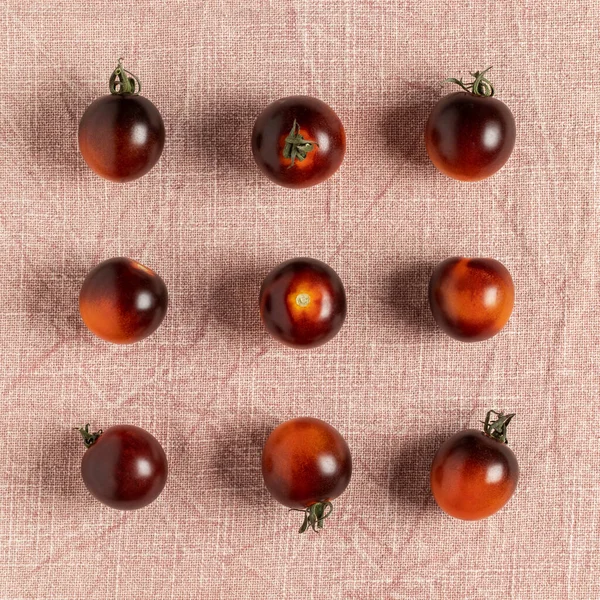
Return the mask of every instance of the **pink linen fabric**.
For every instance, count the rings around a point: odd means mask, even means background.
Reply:
[[[599,4],[594,0],[453,1],[409,0],[132,2],[4,0],[0,8],[0,403],[0,598],[49,599],[473,600],[590,600],[600,598],[600,446],[598,442],[600,245]],[[477,183],[458,183],[438,173],[427,159],[421,134],[431,105],[451,89],[436,82],[491,65],[498,96],[515,114],[518,139],[512,158],[496,177]],[[326,419],[346,437],[354,457],[354,477],[321,534],[297,535],[298,517],[273,501],[262,485],[259,454],[270,429],[282,421],[302,414]],[[508,437],[523,470],[517,493],[502,513],[482,522],[459,522],[438,511],[428,489],[429,462],[442,440],[461,428],[476,427],[490,407],[517,412]],[[271,183],[255,168],[248,143],[255,116],[272,100],[301,92],[329,102],[345,124],[349,146],[343,167],[329,182],[308,190],[286,190]],[[143,92],[162,111],[168,135],[162,159],[146,177],[124,186],[93,175],[77,151],[78,120],[91,101],[108,90],[108,79],[118,57],[142,80]],[[311,352],[287,349],[270,339],[259,322],[257,296],[262,278],[277,263],[295,256],[311,256],[329,263],[344,280],[349,301],[348,321],[333,342]],[[84,449],[72,427],[89,422],[98,428],[126,422],[146,428],[162,442],[170,461],[170,479],[160,499],[144,510],[124,514],[98,504],[85,490],[78,471]],[[516,285],[516,307],[508,327],[493,340],[472,345],[455,342],[436,328],[426,306],[427,281],[434,263],[452,255],[495,257],[509,267]],[[129,256],[156,270],[169,286],[170,310],[160,330],[142,343],[121,348],[92,337],[80,321],[76,297],[86,272],[111,256]]]

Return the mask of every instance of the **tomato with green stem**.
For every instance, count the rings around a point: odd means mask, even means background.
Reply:
[[[80,121],[78,133],[79,148],[84,160],[95,173],[106,179],[117,182],[126,182],[134,180],[148,173],[160,158],[165,143],[165,129],[161,114],[151,101],[139,95],[141,88],[140,80],[124,68],[120,58],[109,82],[110,94],[98,98],[87,108]]]
[[[290,188],[304,188],[323,182],[334,174],[342,164],[346,147],[346,137],[344,128],[337,114],[326,104],[320,100],[307,96],[292,96],[275,101],[266,107],[256,119],[252,134],[252,152],[257,165],[266,176],[279,185]]]
[[[470,429],[459,432],[444,442],[436,454],[431,465],[430,480],[432,493],[439,507],[450,516],[464,520],[478,520],[491,516],[505,506],[515,492],[519,478],[519,466],[513,451],[507,446],[507,427],[515,415],[489,410],[484,423],[483,431]]]
[[[443,81],[458,84],[465,91],[450,94],[439,100],[430,113],[425,130],[425,142],[427,151],[431,160],[440,171],[452,178],[465,181],[478,181],[491,176],[504,166],[511,154],[515,144],[516,134],[515,120],[509,108],[501,101],[493,97],[495,92],[493,85],[486,77],[488,69],[473,73],[474,81],[466,85],[461,79],[449,78]]]
[[[299,532],[303,533],[310,527],[315,531],[323,527],[324,520],[330,516],[333,509],[332,501],[344,492],[350,481],[352,470],[352,461],[349,448],[343,437],[334,427],[319,419],[307,417],[301,417],[284,422],[274,429],[265,443],[262,454],[262,471],[265,484],[272,496],[283,505],[303,513],[304,519]]]
[[[97,500],[110,507],[121,510],[132,510],[141,508],[151,503],[160,495],[167,481],[168,465],[164,450],[156,438],[142,428],[130,425],[119,425],[111,427],[105,431],[89,432],[89,423],[77,430],[81,433],[86,449],[81,464],[81,472],[84,483],[88,490]]]

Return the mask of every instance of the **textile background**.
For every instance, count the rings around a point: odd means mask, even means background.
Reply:
[[[598,429],[600,160],[599,5],[596,0],[448,1],[430,0],[246,1],[223,0],[152,2],[2,0],[0,12],[0,598],[55,599],[465,600],[588,600],[600,598],[600,490]],[[263,488],[259,454],[270,429],[282,421],[302,414],[326,419],[346,437],[354,457],[353,479],[321,534],[297,535],[298,515],[277,504]],[[453,89],[437,82],[491,65],[498,96],[515,114],[518,138],[512,158],[495,177],[478,183],[456,182],[438,173],[427,158],[421,136],[432,104]],[[516,495],[502,512],[482,522],[457,522],[438,510],[429,492],[429,464],[439,444],[458,429],[477,426],[489,407],[517,412],[509,437],[523,472]],[[312,94],[333,106],[345,125],[349,144],[343,168],[330,181],[307,191],[286,190],[271,183],[254,166],[248,140],[255,117],[271,100],[298,93]],[[108,91],[108,79],[120,55],[164,116],[168,139],[161,160],[147,176],[126,186],[103,181],[88,169],[77,150],[78,119],[92,100]],[[256,299],[262,279],[275,264],[295,256],[311,256],[327,262],[341,275],[350,301],[347,322],[335,340],[313,351],[293,351],[273,342],[260,325]],[[161,497],[145,510],[123,514],[98,504],[85,490],[78,470],[84,449],[72,427],[88,422],[99,428],[127,422],[146,428],[162,442],[170,461],[170,479]],[[434,326],[425,296],[433,264],[454,255],[495,257],[514,275],[517,299],[510,325],[491,341],[469,345],[453,341]],[[168,285],[171,308],[160,330],[142,343],[120,348],[92,337],[79,318],[77,296],[86,272],[111,256],[131,256],[157,271]]]

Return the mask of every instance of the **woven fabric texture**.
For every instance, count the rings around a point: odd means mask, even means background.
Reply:
[[[600,245],[599,5],[596,0],[449,1],[430,0],[248,1],[217,0],[147,2],[3,0],[0,11],[0,598],[57,599],[466,600],[589,600],[600,598],[600,446],[598,442]],[[320,417],[338,428],[352,447],[354,476],[322,533],[297,535],[298,516],[275,502],[263,487],[259,454],[270,429],[285,419],[303,415]],[[424,152],[423,126],[433,104],[452,89],[436,82],[491,65],[498,96],[514,111],[518,141],[509,162],[495,177],[478,183],[455,182],[436,171]],[[439,444],[456,430],[477,426],[489,407],[517,412],[509,437],[523,473],[516,495],[502,512],[480,523],[455,521],[438,510],[429,490],[429,464]],[[286,190],[271,183],[256,169],[249,146],[255,116],[273,99],[300,93],[316,96],[334,107],[345,125],[349,148],[342,168],[330,181],[309,190]],[[87,167],[77,149],[77,125],[87,105],[108,90],[108,79],[118,57],[142,80],[143,92],[162,111],[168,137],[161,160],[146,177],[123,186],[102,180]],[[313,256],[333,266],[345,284],[349,305],[347,322],[334,341],[312,351],[292,351],[271,340],[259,321],[257,297],[262,279],[273,266],[293,256]],[[143,427],[160,439],[170,460],[170,479],[160,499],[142,511],[123,513],[98,504],[85,490],[79,471],[84,448],[72,428],[87,422],[98,428],[126,422]],[[451,255],[495,257],[509,267],[516,285],[516,306],[508,326],[492,340],[470,345],[453,341],[436,328],[427,306],[427,283],[434,264]],[[168,285],[171,306],[163,325],[146,341],[122,348],[91,336],[79,318],[77,298],[85,273],[111,256],[129,256],[157,271]]]

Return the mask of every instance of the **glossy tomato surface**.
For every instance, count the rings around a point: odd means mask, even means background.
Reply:
[[[291,188],[303,188],[318,184],[332,176],[342,164],[346,147],[346,138],[344,128],[338,116],[327,104],[315,98],[307,96],[293,96],[278,100],[267,106],[258,117],[254,125],[252,136],[252,150],[256,163],[266,176],[279,185]],[[296,156],[291,156],[294,144],[297,151]]]
[[[326,264],[312,258],[295,258],[280,264],[269,273],[263,282],[260,293],[260,310],[262,319],[269,333],[276,339],[291,347],[300,348],[312,348],[323,344],[332,339],[340,330],[344,322],[346,314],[346,298],[343,285],[337,273]]]
[[[425,136],[426,149],[434,165],[443,173],[455,179],[466,181],[475,181],[487,178],[497,172],[507,161],[514,147],[516,136],[516,127],[514,118],[508,107],[498,99],[491,97],[483,97],[465,92],[456,92],[443,97],[433,108],[426,125]]]
[[[430,481],[433,495],[440,508],[453,517],[465,520],[476,520],[486,518],[500,510],[509,500],[515,491],[519,477],[519,469],[516,457],[507,444],[498,441],[478,430],[470,429],[458,433],[446,441],[439,449],[432,463]]]
[[[150,171],[160,158],[165,140],[165,130],[162,118],[158,110],[150,100],[136,94],[110,94],[99,98],[90,105],[81,118],[78,135],[80,151],[85,161],[92,170],[102,177],[117,182],[125,182],[137,179]]]
[[[304,509],[318,502],[328,502],[340,496],[349,484],[352,471],[352,462],[349,447],[339,432],[326,422],[315,418],[303,417],[286,421],[274,429],[264,445],[262,457],[262,471],[265,484],[272,496],[282,504],[291,508]]]
[[[450,336],[460,341],[471,342],[485,340],[497,334],[507,323],[511,315],[514,304],[514,285],[510,274],[504,265],[495,259],[454,257],[441,262],[435,269],[431,277],[429,287],[429,300],[432,313],[439,326]]]
[[[168,467],[166,455],[160,443],[149,433],[143,429],[130,425],[121,425],[107,428],[85,452],[81,465],[82,478],[87,488],[93,496],[101,502],[115,509],[124,510],[139,509],[149,504],[159,496],[167,481]]]
[[[166,315],[168,303],[168,295],[166,287],[162,279],[150,269],[132,259],[120,257],[104,261],[94,268],[87,276],[82,286],[79,298],[80,314],[85,324],[91,332],[103,339],[114,343],[125,344],[133,343],[143,339],[153,333],[159,326]]]

